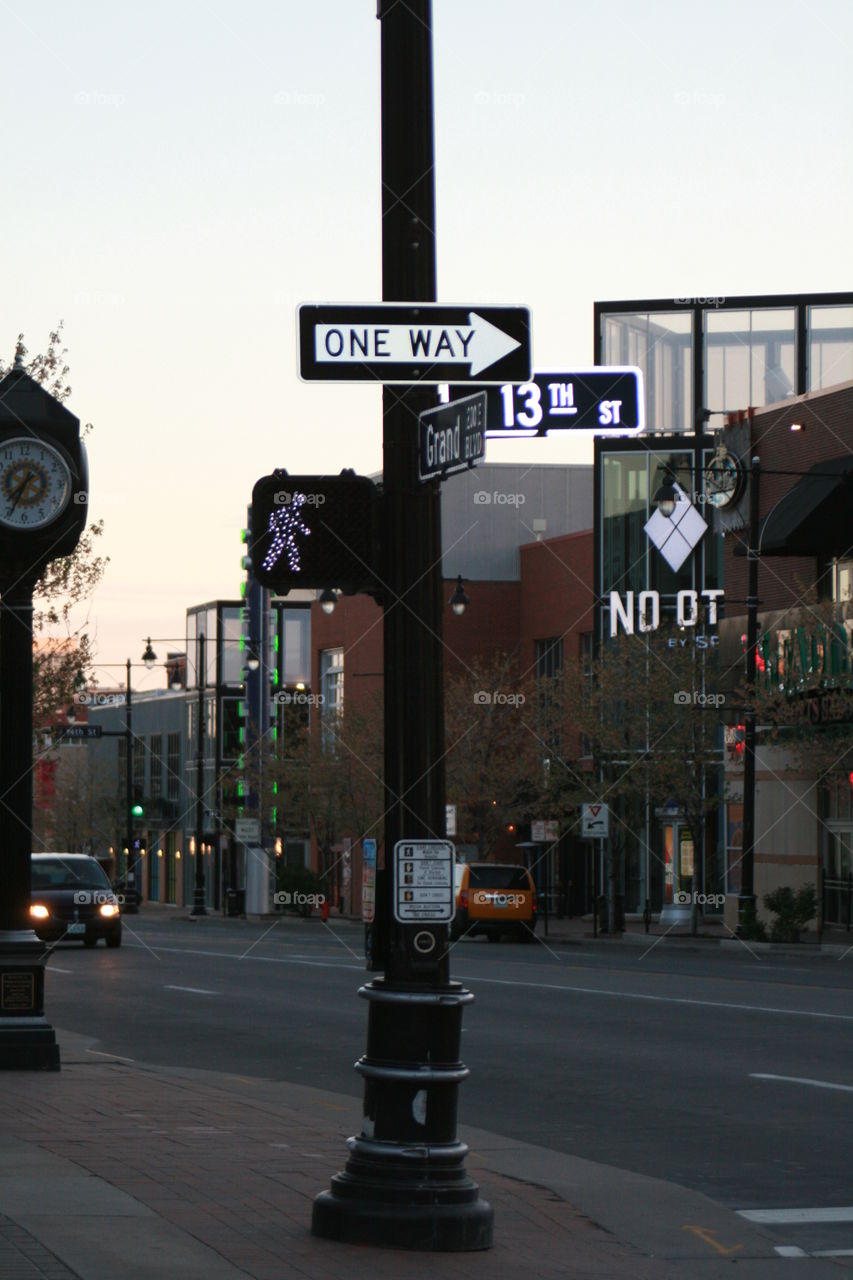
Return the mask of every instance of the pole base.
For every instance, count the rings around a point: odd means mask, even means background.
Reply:
[[[438,989],[398,989],[378,979],[359,990],[359,995],[369,1001],[368,1051],[355,1066],[365,1081],[363,1133],[347,1140],[349,1155],[344,1171],[332,1176],[330,1189],[315,1198],[312,1217],[312,1234],[337,1241],[419,1251],[476,1251],[492,1247],[494,1210],[479,1197],[479,1187],[465,1172],[466,1145],[456,1139],[456,1104],[458,1088],[469,1072],[459,1060],[462,1010],[474,997],[456,982]]]
[[[53,1028],[46,1024],[29,1028],[17,1027],[7,1027],[0,1024],[0,1070],[34,1070],[59,1071],[61,1066],[59,1049]]]
[[[44,980],[46,948],[32,930],[0,930],[0,1070],[60,1070],[60,1055],[54,1031],[44,1018]]]
[[[205,889],[196,887],[194,890],[193,905],[190,914],[192,917],[207,916],[205,901]]]
[[[370,1199],[368,1187],[359,1187],[346,1172],[331,1178],[331,1189],[316,1196],[313,1207],[311,1231],[315,1236],[344,1243],[376,1246],[414,1251],[456,1252],[485,1250],[492,1247],[494,1214],[491,1206],[479,1198],[477,1185],[469,1181],[464,1190],[468,1198],[463,1203],[457,1199],[462,1188],[454,1189],[452,1202],[446,1202],[438,1191],[422,1203],[395,1203],[389,1198]],[[398,1196],[411,1194],[397,1184],[396,1191]]]

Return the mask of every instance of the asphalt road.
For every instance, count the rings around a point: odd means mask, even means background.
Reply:
[[[472,1072],[460,1095],[460,1120],[483,1129],[688,1186],[739,1210],[853,1205],[850,1152],[853,1146],[853,950],[846,959],[817,954],[754,957],[744,950],[702,952],[662,945],[647,954],[635,946],[493,946],[472,939],[456,946],[451,969],[477,996],[464,1018],[463,1055]],[[91,1051],[147,1062],[298,1082],[358,1096],[362,1086],[351,1065],[365,1049],[367,1005],[355,993],[365,979],[361,927],[344,922],[282,918],[272,926],[215,918],[199,920],[127,917],[121,950],[60,945],[51,956],[46,987],[46,1012],[53,1025],[96,1038]],[[804,1224],[787,1237],[807,1247],[853,1244],[853,1221],[819,1229]]]

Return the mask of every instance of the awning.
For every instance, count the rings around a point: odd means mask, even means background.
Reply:
[[[853,455],[846,455],[815,464],[775,505],[761,523],[759,546],[761,555],[814,556],[835,556],[850,555],[853,547]],[[745,554],[746,547],[738,547],[735,554]]]

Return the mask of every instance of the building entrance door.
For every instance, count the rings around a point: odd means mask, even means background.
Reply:
[[[851,906],[853,867],[853,826],[833,825],[826,833],[824,864],[824,923],[848,927],[851,922]]]
[[[660,917],[660,924],[673,925],[680,923],[689,923],[692,905],[692,897],[696,878],[694,841],[690,831],[682,818],[667,816],[662,821],[664,881],[663,886],[663,902]]]

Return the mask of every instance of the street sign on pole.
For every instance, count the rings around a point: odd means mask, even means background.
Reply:
[[[238,843],[249,845],[256,845],[260,843],[261,833],[259,820],[255,819],[237,818],[234,824],[234,836]]]
[[[396,843],[394,851],[394,916],[400,923],[449,923],[455,916],[454,853],[453,845],[447,841],[437,840],[403,841]]]
[[[299,353],[299,377],[306,381],[376,382],[387,385],[436,384],[451,382],[522,383],[531,375],[530,312],[525,307],[451,306],[421,302],[408,304],[302,304],[298,309]]]
[[[57,736],[57,740],[61,743],[64,741],[74,741],[94,739],[99,739],[102,735],[102,727],[93,725],[68,725],[61,730]]]
[[[419,455],[419,475],[421,480],[442,478],[455,472],[468,469],[485,454],[486,392],[482,391],[421,413],[419,419],[420,450]]]
[[[553,430],[589,431],[597,435],[621,435],[641,432],[645,427],[645,407],[642,371],[635,367],[603,366],[586,370],[534,373],[529,381],[487,387],[486,429],[490,434],[517,432],[544,435]],[[463,388],[449,385],[450,398],[463,393]]]
[[[606,838],[609,834],[609,807],[605,804],[596,804],[586,803],[582,805],[581,828],[581,838]]]

